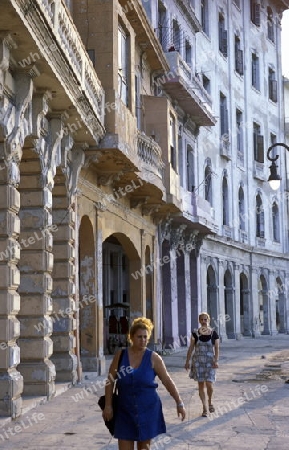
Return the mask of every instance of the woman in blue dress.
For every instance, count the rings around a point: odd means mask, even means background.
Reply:
[[[154,325],[149,319],[142,317],[133,321],[129,333],[130,347],[123,352],[118,371],[118,366],[121,350],[116,354],[110,366],[105,391],[105,408],[102,415],[105,420],[109,420],[113,417],[112,402],[113,383],[117,380],[118,398],[117,414],[115,420],[115,426],[114,437],[118,439],[118,450],[133,450],[136,441],[138,450],[149,449],[151,440],[158,435],[167,432],[163,414],[161,401],[157,391],[158,384],[154,381],[157,375],[176,403],[177,413],[184,421],[185,415],[185,408],[175,384],[169,375],[162,359],[158,354],[148,349],[147,345]]]
[[[188,349],[185,367],[186,370],[191,369],[189,377],[198,382],[199,394],[203,407],[202,417],[207,417],[208,411],[212,413],[215,409],[212,403],[213,389],[213,384],[216,379],[216,369],[218,368],[219,350],[219,337],[216,331],[209,326],[210,322],[210,317],[208,313],[202,312],[199,316],[200,328],[192,333],[190,345]]]

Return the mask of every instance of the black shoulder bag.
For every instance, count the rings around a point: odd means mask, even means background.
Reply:
[[[116,387],[116,381],[115,381],[112,399],[113,416],[112,419],[108,421],[104,421],[106,426],[113,437],[114,434],[115,418],[117,410],[117,405],[118,395]],[[98,403],[99,406],[103,411],[105,407],[105,395],[103,395],[99,398]],[[120,366],[124,351],[124,349],[122,349],[119,359],[118,363],[118,367],[117,371],[119,371]]]

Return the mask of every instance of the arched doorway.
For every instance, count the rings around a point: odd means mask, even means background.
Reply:
[[[241,334],[245,336],[251,336],[252,334],[252,325],[250,317],[251,317],[249,297],[248,280],[247,276],[243,273],[241,273],[240,276],[240,318],[241,330]]]
[[[231,271],[227,269],[224,276],[224,291],[225,311],[225,315],[226,333],[228,338],[231,339],[236,337],[235,332],[235,303],[233,286],[232,281],[232,276]]]
[[[259,296],[258,294],[259,302],[259,327],[260,333],[265,335],[270,334],[270,330],[269,326],[270,322],[270,316],[269,318],[270,312],[269,306],[268,289],[268,285],[264,275],[261,275],[259,279]]]
[[[118,347],[127,344],[127,335],[131,318],[137,317],[143,315],[144,311],[144,306],[142,302],[142,286],[143,278],[146,274],[145,270],[142,271],[140,265],[140,258],[133,244],[128,237],[121,233],[114,233],[107,238],[103,243],[103,295],[104,317],[104,351],[107,353],[114,353]]]
[[[280,333],[285,333],[286,331],[286,310],[284,286],[281,279],[278,277],[276,280],[276,292],[277,296],[275,296],[276,306],[276,328],[279,334]]]
[[[215,328],[218,333],[219,331],[219,325],[218,318],[219,320],[218,311],[218,290],[216,282],[216,275],[214,270],[212,266],[210,265],[207,270],[207,309],[209,314],[211,318],[211,325]]]
[[[95,282],[96,278],[95,269],[95,245],[92,225],[88,216],[83,216],[81,220],[79,231],[79,289],[80,293],[79,304],[79,329],[80,351],[80,355],[83,371],[98,371],[98,365],[96,357],[97,351],[97,328],[98,324],[97,319],[97,299],[95,294],[96,290]]]

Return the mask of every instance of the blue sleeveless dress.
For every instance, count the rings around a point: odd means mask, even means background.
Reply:
[[[129,364],[128,353],[128,348],[124,352],[120,367],[120,377],[117,382],[118,396],[118,404],[115,422],[115,428],[114,437],[118,439],[136,441],[143,441],[151,439],[162,433],[166,433],[166,427],[163,415],[161,401],[157,392],[158,385],[154,380],[156,375],[151,362],[152,351],[148,349],[145,350],[140,366],[136,369],[132,369]],[[123,366],[129,369],[124,370]]]

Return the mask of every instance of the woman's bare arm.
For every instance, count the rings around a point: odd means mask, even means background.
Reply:
[[[162,359],[157,353],[153,352],[152,355],[152,364],[155,371],[162,383],[165,387],[169,393],[174,399],[176,403],[178,416],[181,415],[183,421],[185,418],[185,413],[184,404],[181,398],[177,388],[174,382],[168,373],[165,365]]]
[[[191,356],[194,350],[195,346],[195,339],[192,334],[189,348],[188,348],[186,360],[185,367],[186,370],[190,369],[190,364]]]

